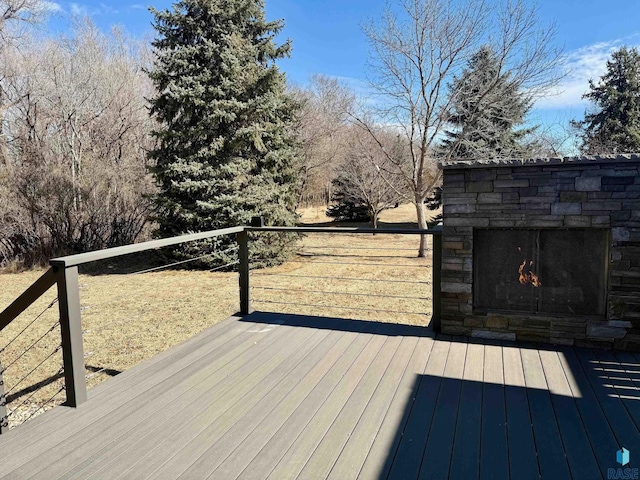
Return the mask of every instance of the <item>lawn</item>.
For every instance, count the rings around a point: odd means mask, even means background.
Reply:
[[[426,325],[430,318],[430,251],[427,258],[417,258],[418,237],[397,235],[311,234],[302,239],[296,256],[282,266],[251,272],[253,309],[260,310]],[[169,270],[139,274],[80,274],[80,289],[84,343],[89,388],[187,339],[236,312],[238,308],[238,273],[179,270]],[[57,295],[54,287],[0,334],[0,347],[17,337],[0,355],[4,368],[5,391],[9,393],[9,411],[17,409],[10,419],[12,425],[20,422],[38,410],[40,404],[54,397],[48,407],[63,400],[60,351],[56,349],[60,341],[57,304],[51,304]],[[45,270],[35,270],[19,273],[0,273],[0,308],[4,308],[38,278]],[[380,226],[416,227],[410,222],[415,215],[412,205],[406,205],[382,213]],[[303,224],[326,225],[332,223],[319,207],[301,211]],[[144,257],[132,258],[132,263],[144,265]],[[36,317],[35,322],[19,335]],[[33,385],[42,387],[32,392]]]

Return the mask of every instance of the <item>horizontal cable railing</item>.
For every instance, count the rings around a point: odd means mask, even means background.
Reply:
[[[158,291],[146,275],[156,275],[165,270],[187,268],[198,262],[209,264],[208,271],[222,276],[227,285],[231,279],[225,272],[237,271],[240,314],[249,314],[252,300],[262,306],[291,307],[296,314],[298,309],[316,309],[316,314],[350,311],[359,316],[364,312],[391,315],[390,319],[405,315],[418,316],[423,322],[430,315],[434,326],[438,330],[441,236],[439,230],[377,230],[365,228],[277,227],[245,227],[239,226],[84,253],[50,260],[51,268],[0,314],[0,434],[10,424],[15,425],[63,401],[73,408],[87,400],[87,381],[97,375],[117,375],[119,370],[101,365],[85,365],[85,359],[95,352],[84,353],[81,315],[98,316],[107,309],[95,308],[93,300],[81,306],[78,266],[214,238],[211,252],[193,257],[167,261],[152,265],[132,265],[121,277],[140,280],[141,288],[123,288],[120,282],[115,290],[117,296],[143,298],[157,296]],[[255,270],[251,274],[250,237],[261,236],[265,231],[339,239],[338,243],[305,241],[295,256],[283,265]],[[416,239],[425,234],[430,238],[426,258],[417,257],[417,246],[387,238],[389,234]],[[41,298],[53,285],[57,285],[57,296],[43,304]],[[122,308],[131,308],[131,301],[124,299]],[[221,237],[235,235],[235,244]],[[366,238],[366,242],[358,243],[352,238]],[[125,314],[118,322],[129,322]],[[31,311],[42,304],[43,311]],[[22,320],[14,321],[24,312]],[[4,335],[8,340],[3,347]]]
[[[120,373],[114,369],[85,365],[85,359],[95,352],[84,353],[81,311],[92,315],[94,305],[81,305],[78,267],[91,263],[173,246],[231,235],[245,235],[243,226],[152,241],[53,259],[50,263],[52,267],[21,295],[0,313],[0,433],[25,421],[57,404],[64,402],[67,406],[77,406],[87,399],[87,380],[104,373],[111,375]],[[230,260],[223,263],[216,261],[208,271],[215,272],[235,269],[239,262],[238,252],[240,247],[237,243],[223,250],[219,249],[198,257],[164,263],[127,272],[123,277],[133,277],[183,267],[198,261],[205,261],[216,255]],[[52,286],[57,284],[57,295],[37,315],[25,320],[31,306],[42,302],[41,298]],[[145,292],[124,290],[117,293],[131,298]],[[146,293],[153,293],[153,286]],[[48,318],[55,313],[55,319]]]
[[[252,268],[250,287],[252,304],[258,309],[321,315],[331,312],[332,316],[338,315],[379,320],[427,324],[431,320],[433,299],[432,256],[434,240],[430,241],[424,257],[417,257],[418,245],[415,241],[422,235],[438,235],[438,231],[351,229],[303,227],[298,229],[265,227],[248,229],[254,237],[262,232],[299,232],[307,234],[299,246],[295,256],[286,261],[285,266],[258,270]]]
[[[234,238],[225,237],[205,245],[199,245],[197,250],[208,250],[207,254],[196,254],[191,258],[180,258],[195,251],[194,242],[187,242],[178,247],[180,251],[166,252],[164,247],[142,257],[137,256],[130,262],[118,258],[96,265],[89,265],[82,279],[81,300],[82,317],[85,340],[85,367],[90,374],[86,376],[87,388],[91,388],[159,352],[196,334],[213,323],[224,319],[238,311],[237,284],[238,245]],[[109,329],[108,325],[119,325]]]

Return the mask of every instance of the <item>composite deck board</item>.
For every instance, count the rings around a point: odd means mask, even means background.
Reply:
[[[251,338],[241,334],[228,338],[223,337],[218,341],[213,341],[186,355],[177,357],[170,365],[159,371],[138,381],[133,377],[131,383],[124,383],[121,388],[112,391],[98,402],[91,402],[96,408],[88,408],[87,403],[72,411],[66,411],[67,415],[57,417],[42,427],[42,431],[55,431],[54,445],[60,443],[69,438],[77,438],[80,431],[97,422],[112,423],[113,416],[126,415],[146,403],[157,395],[164,393],[172,383],[178,390],[184,386],[184,381],[191,381],[190,374],[201,371],[203,366],[213,363],[222,370],[226,362],[237,356],[238,347],[248,348],[254,343]],[[1,463],[3,471],[8,472],[36,457],[42,464],[44,451],[52,449],[52,439],[43,434],[20,437],[10,443],[18,454],[2,457]],[[74,422],[67,421],[69,416],[76,417]],[[241,332],[245,326],[240,326]]]
[[[0,436],[0,477],[54,479],[177,478],[246,479],[329,478],[333,479],[440,478],[465,479],[598,478],[615,466],[615,452],[621,445],[633,452],[639,450],[640,358],[635,354],[434,336],[430,329],[361,321],[256,312],[243,318],[232,318],[108,381],[89,393],[89,400],[79,408],[58,407],[23,427]]]
[[[102,395],[118,389],[121,381],[131,382],[135,378],[147,377],[161,371],[182,355],[189,354],[214,343],[221,343],[226,339],[233,337],[253,329],[261,329],[265,326],[258,323],[240,322],[240,317],[231,317],[226,320],[212,326],[195,336],[127,370],[127,377],[116,376],[108,382],[103,382],[90,390],[88,394],[89,398],[98,398]]]
[[[523,348],[521,353],[534,436],[536,443],[541,478],[570,478],[569,467],[565,455],[565,450],[560,433],[547,382],[540,358],[540,352],[533,348]]]
[[[218,341],[239,334],[240,330],[249,327],[249,323],[242,325],[238,322],[239,317],[232,316],[206,329],[199,334],[133,367],[127,371],[127,378],[143,375],[150,375],[152,369],[164,369],[178,357],[205,344],[208,348],[212,348],[211,339],[214,335]],[[7,434],[13,441],[23,435],[30,435],[34,429],[43,428],[43,425],[62,415],[71,408],[65,407],[52,409],[43,414],[38,416],[18,428],[12,430]],[[88,393],[89,398],[98,398],[105,390],[117,389],[123,379],[119,374],[91,389]],[[2,455],[0,451],[0,461],[2,461]]]
[[[411,410],[390,470],[388,478],[395,479],[417,478],[420,470],[422,458],[426,444],[429,431],[433,417],[434,409],[439,392],[451,342],[436,342],[433,348],[423,375],[416,379],[416,389],[415,400],[412,404],[407,406]]]
[[[640,408],[640,366],[633,355],[628,352],[615,352],[615,357],[620,365],[620,369],[624,374],[626,390],[624,392],[624,396],[622,396],[622,401],[628,409],[636,409]],[[636,427],[640,429],[640,420],[634,416]]]
[[[241,331],[250,327],[250,323],[240,324],[237,317],[232,317],[207,329],[200,334],[151,358],[129,369],[125,378],[130,379],[135,376],[140,379],[142,375],[151,376],[154,372],[161,371],[190,351],[210,351],[235,336],[239,335]],[[85,410],[65,408],[54,408],[15,429],[8,432],[4,438],[10,438],[17,447],[17,438],[27,435],[27,443],[31,441],[32,430],[53,428],[57,428],[66,420],[59,421],[57,426],[47,425],[70,410],[78,412]],[[93,388],[87,393],[90,399],[98,398],[103,399],[105,394],[119,388],[120,382],[125,380],[120,374]],[[0,462],[4,462],[5,458],[0,451]]]
[[[296,438],[294,442],[267,478],[274,480],[290,478],[296,478],[304,467],[338,414],[358,385],[386,341],[385,337],[374,337],[345,373],[340,381],[323,403],[319,405],[310,421],[302,420],[305,426]]]
[[[580,417],[578,409],[557,351],[551,350],[540,350],[539,354],[549,391],[558,427],[560,432],[567,461],[573,478],[591,478],[596,479],[600,477],[600,473],[595,455]]]
[[[389,370],[381,379],[379,385],[352,433],[350,433],[348,441],[330,472],[328,478],[338,480],[348,478],[355,479],[360,472],[368,454],[371,450],[392,402],[396,392],[402,383],[402,378],[406,373],[418,343],[418,339],[414,337],[404,337]]]
[[[467,345],[463,377],[460,395],[458,418],[455,430],[454,444],[452,451],[452,462],[448,478],[458,479],[478,478],[480,459],[482,392],[484,353],[484,346],[473,338]]]
[[[582,365],[584,371],[605,413],[606,417],[614,432],[620,446],[624,446],[631,451],[640,451],[640,431],[639,431],[621,400],[615,396],[615,391],[608,386],[608,380],[594,352],[586,349],[578,349],[577,353]]]
[[[433,338],[420,338],[415,348],[411,359],[390,404],[384,419],[369,450],[366,454],[366,458],[357,478],[364,480],[378,478],[383,479],[387,477],[394,459],[395,453],[401,440],[411,412],[411,406],[415,399],[416,388],[418,379],[422,376],[434,344]],[[359,448],[355,444],[352,448]]]
[[[267,418],[271,418],[279,413],[279,401],[285,400],[287,396],[276,393],[277,397],[272,399],[268,399],[264,406],[260,405],[253,409],[242,408],[246,413],[238,422],[221,437],[214,442],[208,442],[213,445],[208,449],[180,475],[190,478],[207,478],[215,468],[229,459],[234,453],[238,453],[241,448],[248,446],[251,442],[246,440],[250,437],[252,441],[261,435],[268,435],[272,430],[265,428],[257,428]],[[219,476],[215,474],[214,478],[228,478],[236,476],[238,472],[243,469],[237,465]],[[167,473],[171,474],[171,470],[164,470],[155,474],[155,478],[163,478]],[[240,453],[240,457],[246,460],[246,456]]]
[[[596,351],[595,354],[603,369],[603,374],[607,377],[610,394],[618,397],[630,416],[633,420],[637,429],[640,424],[640,392],[634,380],[634,373],[637,381],[639,372],[631,372],[616,356],[612,351]]]
[[[612,467],[613,452],[619,449],[618,442],[604,411],[600,403],[600,399],[593,390],[574,349],[561,348],[562,355],[561,360],[566,366],[565,370],[570,371],[575,385],[573,389],[579,391],[579,397],[576,397],[576,402],[584,426],[603,477],[607,478],[607,469]]]
[[[461,386],[467,349],[467,342],[461,339],[457,339],[452,342],[449,350],[443,378],[438,397],[434,408],[434,412],[423,456],[419,479],[435,479],[448,478],[451,461],[451,453],[453,447],[459,408]]]
[[[540,475],[533,430],[527,395],[526,386],[520,350],[515,344],[508,343],[503,346],[503,360],[505,391],[505,402],[507,417],[507,433],[509,456],[509,466],[511,478],[521,480],[538,480]]]
[[[275,367],[280,362],[276,360],[268,361],[280,347],[284,347],[291,341],[286,331],[276,335],[267,337],[262,341],[253,343],[251,350],[257,350],[268,358],[260,358],[258,352],[251,352],[251,361],[247,362],[242,353],[247,351],[243,348],[237,357],[234,350],[228,355],[234,359],[226,364],[222,358],[220,363],[226,368],[221,368],[215,363],[210,362],[207,357],[198,360],[198,368],[195,375],[185,372],[186,379],[175,384],[170,381],[164,382],[160,385],[168,384],[165,391],[159,391],[151,397],[139,396],[131,402],[131,407],[125,406],[112,414],[88,425],[84,430],[60,443],[54,448],[40,454],[40,460],[45,463],[50,462],[38,477],[46,479],[63,474],[85,458],[96,453],[103,448],[103,435],[118,438],[126,434],[132,426],[164,409],[171,408],[172,403],[193,395],[197,397],[203,390],[216,386],[222,391],[235,386],[231,384],[228,373],[239,369],[243,375],[254,374],[253,369],[262,368],[265,373],[271,366]],[[36,473],[25,467],[14,471],[15,478],[27,478]],[[311,332],[296,332],[294,335],[307,334]],[[253,384],[249,383],[246,388],[251,388]],[[71,453],[62,455],[66,450]]]
[[[190,419],[182,425],[171,435],[158,444],[152,444],[153,449],[130,470],[124,473],[121,477],[130,479],[147,478],[152,471],[152,477],[161,478],[172,478],[170,473],[165,474],[165,470],[170,469],[178,470],[183,467],[187,468],[209,444],[225,434],[241,417],[252,406],[251,402],[275,386],[288,371],[287,367],[290,362],[289,356],[298,350],[310,338],[309,333],[319,335],[319,331],[311,332],[307,331],[303,337],[293,338],[286,336],[271,349],[267,355],[263,354],[245,359],[245,366],[235,374],[227,376],[222,390],[215,394],[219,396],[215,404],[216,408],[201,409],[196,406],[194,410],[180,412],[181,417]],[[229,415],[224,415],[231,410],[234,412]],[[154,471],[154,467],[161,467]]]
[[[358,385],[342,408],[299,475],[303,478],[326,478],[335,464],[345,445],[350,438],[360,418],[380,384],[381,379],[387,376],[391,377],[393,371],[397,369],[396,354],[401,342],[401,338],[396,337],[387,339],[383,348],[376,357]]]
[[[119,465],[130,465],[151,450],[159,449],[159,441],[154,442],[153,439],[162,438],[164,432],[178,432],[184,425],[184,419],[194,416],[202,410],[201,405],[211,398],[217,398],[215,411],[219,416],[232,409],[235,410],[224,418],[228,422],[241,411],[236,406],[224,401],[223,396],[231,399],[238,398],[249,385],[250,389],[245,395],[244,409],[250,409],[277,387],[286,395],[287,384],[303,378],[315,363],[325,352],[327,347],[333,345],[343,335],[338,332],[333,332],[329,335],[316,335],[313,340],[307,342],[311,351],[300,349],[287,359],[288,364],[258,386],[253,385],[253,379],[248,375],[233,384],[233,388],[224,392],[215,384],[199,396],[191,395],[178,400],[175,405],[169,405],[160,411],[161,418],[149,417],[132,429],[132,433],[125,434],[111,446],[66,474],[63,478],[67,479],[92,477],[115,472]],[[169,454],[175,449],[171,448],[173,442],[165,442],[164,447]]]
[[[506,414],[502,349],[501,344],[488,342],[485,346],[483,376],[483,390],[481,428],[480,479],[509,478],[509,459],[506,423]]]
[[[270,416],[262,421],[255,430],[261,432],[265,430],[278,430],[268,438],[253,438],[243,445],[243,450],[253,457],[248,466],[239,473],[239,478],[264,478],[269,474],[288,450],[314,413],[338,383],[344,372],[353,362],[371,339],[360,334],[356,339],[347,334],[350,341],[348,345],[338,347],[329,352],[326,356],[302,382],[281,402],[277,404],[277,416]]]

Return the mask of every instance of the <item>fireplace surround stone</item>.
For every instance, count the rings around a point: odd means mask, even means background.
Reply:
[[[442,333],[489,338],[546,342],[566,345],[591,346],[640,351],[640,155],[616,155],[612,156],[556,158],[521,160],[458,161],[443,164],[443,232],[441,326]],[[593,275],[603,297],[600,309],[554,308],[562,314],[545,311],[526,311],[522,308],[501,305],[499,298],[489,302],[485,296],[493,294],[473,284],[481,262],[474,266],[474,250],[501,258],[500,253],[478,243],[478,239],[492,231],[527,232],[552,238],[555,232],[598,232],[600,240],[596,249],[589,247],[582,256],[577,246],[578,256],[584,262],[603,262],[602,267],[584,269],[582,275]],[[518,286],[519,275],[529,276],[537,266],[527,263],[518,273],[519,264],[514,266],[511,290],[531,288],[523,282]],[[566,290],[566,295],[558,285],[553,291],[565,296],[566,304],[578,302],[593,290]],[[478,301],[479,290],[483,290],[483,303]]]

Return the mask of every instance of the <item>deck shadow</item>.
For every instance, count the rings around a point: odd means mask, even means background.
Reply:
[[[367,333],[388,336],[401,336],[432,337],[436,336],[431,325],[427,326],[406,325],[365,320],[355,320],[336,317],[314,316],[255,311],[249,315],[245,316],[241,316],[240,321],[278,325],[285,324],[289,326],[360,333]]]
[[[404,413],[385,461],[377,479],[485,479],[607,478],[609,469],[621,467],[616,462],[616,451],[623,446],[632,452],[640,450],[637,418],[631,412],[628,404],[608,395],[596,386],[582,398],[553,394],[549,390],[418,374],[413,383],[412,394],[404,407]],[[627,467],[633,468],[639,465],[632,455],[631,462]]]

